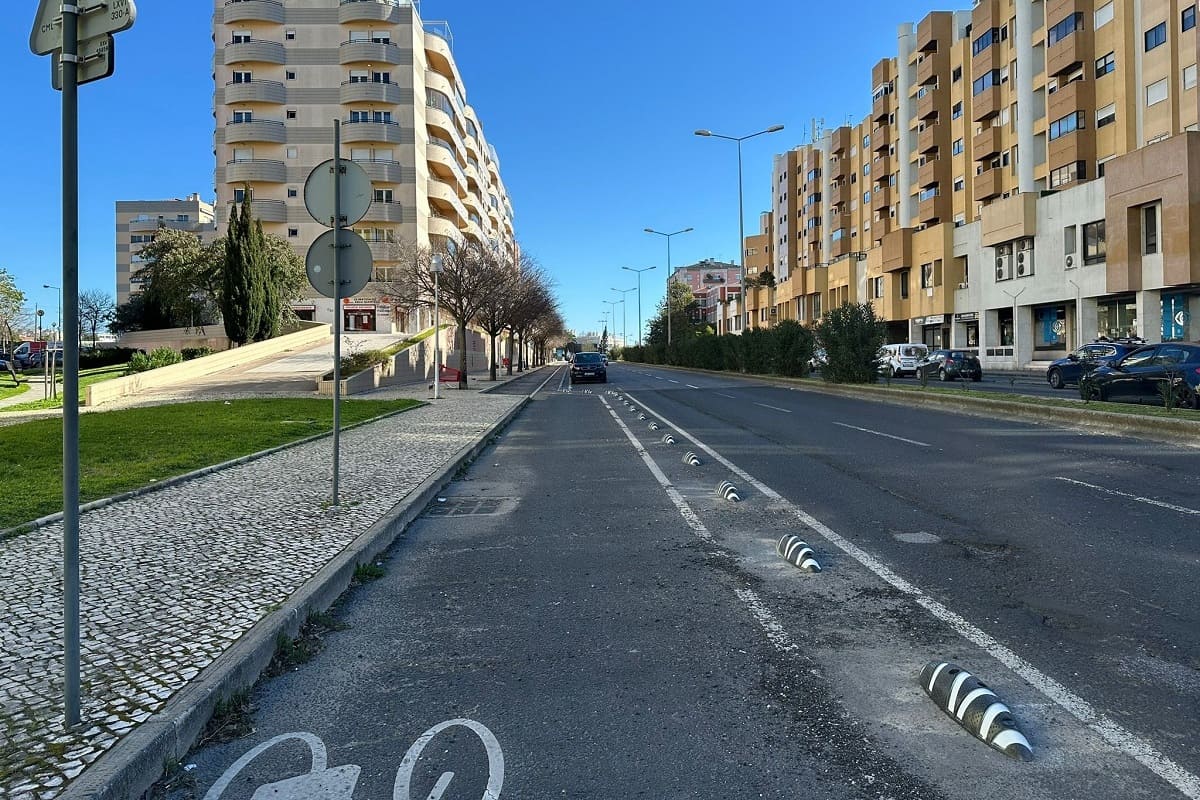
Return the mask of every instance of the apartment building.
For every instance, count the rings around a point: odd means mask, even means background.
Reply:
[[[742,269],[739,265],[710,259],[705,259],[692,265],[674,268],[669,282],[687,284],[695,299],[694,321],[707,323],[718,333],[737,332],[738,305],[741,296],[742,282]]]
[[[811,321],[840,302],[872,302],[888,323],[888,339],[975,349],[987,368],[1012,368],[1050,360],[1099,335],[1139,335],[1149,339],[1200,339],[1200,236],[1194,198],[1200,193],[1195,4],[1174,0],[978,0],[969,11],[933,11],[918,23],[899,26],[895,55],[872,68],[871,113],[859,123],[820,133],[812,142],[776,157],[772,184],[778,285],[769,298],[749,296],[747,318],[763,318],[762,304],[772,304],[776,317]]]
[[[372,182],[373,202],[364,219],[353,227],[370,245],[374,262],[374,277],[363,292],[346,300],[342,311],[345,330],[388,332],[415,330],[429,321],[413,314],[388,293],[409,244],[425,247],[470,239],[515,253],[512,206],[500,174],[499,156],[486,139],[453,56],[453,39],[448,23],[423,21],[413,0],[215,0],[214,23],[216,219],[223,229],[230,205],[252,191],[253,206],[266,231],[286,238],[302,256],[324,227],[311,219],[304,204],[303,187],[310,170],[333,156],[333,120],[341,120],[342,155],[362,165]],[[300,317],[333,322],[333,302],[314,295],[295,307]]]
[[[116,301],[118,305],[128,302],[131,296],[142,290],[142,282],[137,274],[145,262],[139,255],[143,247],[153,241],[160,227],[195,233],[201,242],[207,244],[217,238],[217,229],[214,218],[214,206],[200,199],[200,194],[192,194],[184,199],[145,201],[116,201]]]

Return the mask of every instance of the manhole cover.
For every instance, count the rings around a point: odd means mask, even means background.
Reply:
[[[428,516],[453,516],[494,515],[500,511],[502,500],[498,499],[456,498],[445,498],[433,503],[428,512]]]

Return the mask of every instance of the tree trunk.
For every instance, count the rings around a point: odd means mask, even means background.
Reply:
[[[459,354],[459,369],[460,373],[459,382],[459,388],[464,391],[467,387],[467,327],[465,323],[460,323],[458,327],[460,349]]]
[[[515,354],[513,345],[514,341],[514,332],[512,328],[508,328],[508,339],[507,348],[509,356],[509,362],[507,368],[507,375],[512,377],[514,366],[514,358]]]
[[[489,377],[490,381],[494,382],[498,380],[497,371],[497,344],[498,334],[494,333],[489,333],[490,339],[490,345],[491,355],[489,373]]]

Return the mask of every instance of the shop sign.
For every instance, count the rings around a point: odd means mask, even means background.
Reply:
[[[966,312],[964,313],[956,313],[954,316],[954,320],[958,322],[973,322],[978,320],[978,312]]]
[[[944,324],[945,320],[945,315],[934,315],[916,319],[917,324],[930,325],[937,325]]]

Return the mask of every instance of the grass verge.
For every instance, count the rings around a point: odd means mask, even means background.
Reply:
[[[227,405],[220,401],[175,404],[82,414],[80,418],[81,502],[85,503],[145,486],[185,473],[331,430],[332,406],[328,400],[313,398],[236,400]],[[0,427],[0,501],[0,531],[61,510],[62,420],[51,418]],[[341,405],[342,424],[348,425],[419,405],[415,400],[345,400]]]
[[[122,364],[96,368],[81,371],[79,381],[79,401],[81,405],[86,400],[86,389],[89,385],[103,381],[123,376],[126,371],[126,366]],[[0,408],[0,413],[4,412],[51,409],[61,408],[63,404],[61,377],[60,373],[59,378],[59,397],[34,400]],[[0,392],[0,397],[5,396]]]
[[[4,386],[0,387],[0,400],[19,395],[29,390],[29,386],[28,382],[22,381],[13,386]]]

